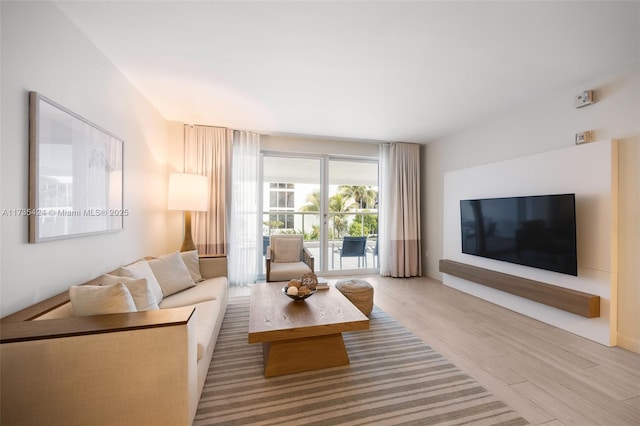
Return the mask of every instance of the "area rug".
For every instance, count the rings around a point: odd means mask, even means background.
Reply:
[[[526,425],[526,421],[461,370],[452,364],[379,308],[375,306],[370,318],[370,330],[346,333],[344,337],[351,365],[316,371],[269,378],[263,377],[262,345],[247,343],[249,297],[231,298],[216,346],[193,425],[505,425]]]

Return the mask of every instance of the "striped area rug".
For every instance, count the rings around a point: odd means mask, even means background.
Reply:
[[[529,423],[466,374],[437,353],[386,313],[375,306],[371,315],[370,330],[343,334],[351,365],[264,379],[261,344],[247,344],[249,297],[232,298],[227,310],[193,425],[505,425],[524,425]]]

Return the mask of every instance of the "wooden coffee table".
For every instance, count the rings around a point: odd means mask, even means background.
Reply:
[[[264,376],[269,377],[350,364],[341,332],[364,330],[369,328],[369,319],[356,308],[349,300],[333,287],[319,291],[304,301],[294,301],[281,292],[286,283],[262,283],[251,286],[250,317],[248,336],[248,343],[262,343],[265,369]]]

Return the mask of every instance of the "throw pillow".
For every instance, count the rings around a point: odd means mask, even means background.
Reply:
[[[273,241],[274,258],[273,261],[279,263],[299,262],[301,259],[302,241],[297,238],[278,238]]]
[[[166,297],[196,285],[179,252],[168,254],[149,260],[148,263],[160,286],[164,297]]]
[[[103,286],[112,285],[118,283],[123,283],[129,291],[136,305],[137,311],[141,311],[158,310],[159,308],[155,298],[155,296],[146,278],[137,279],[106,274],[99,278],[98,282]]]
[[[160,285],[148,263],[146,260],[143,259],[130,265],[119,268],[118,275],[121,276],[137,279],[145,278],[147,281],[155,297],[155,301],[159,304],[163,298],[163,292]]]
[[[125,285],[121,283],[117,283],[109,286],[96,286],[90,285],[74,286],[70,287],[69,292],[72,308],[75,316],[84,316],[132,312],[136,312],[136,306],[132,297],[129,291]]]
[[[181,252],[181,256],[183,261],[187,267],[191,275],[193,280],[197,283],[203,281],[203,278],[200,271],[199,258],[197,250],[192,250],[194,251]]]

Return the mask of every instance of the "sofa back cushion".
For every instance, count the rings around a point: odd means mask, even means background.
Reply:
[[[121,276],[137,279],[145,278],[147,281],[155,297],[156,303],[160,303],[163,298],[163,291],[147,260],[142,259],[130,265],[125,266],[118,269],[118,275]]]
[[[193,251],[181,252],[180,254],[184,262],[192,277],[193,281],[197,283],[203,281],[203,278],[201,274],[200,267],[198,251],[194,249]]]
[[[166,297],[196,285],[179,252],[174,252],[149,260],[148,263],[162,290],[163,297]]]
[[[154,294],[146,278],[137,279],[113,275],[105,274],[99,278],[100,285],[105,286],[121,283],[125,285],[131,294],[138,311],[158,310],[159,308]]]
[[[135,303],[129,291],[125,285],[121,283],[105,286],[93,286],[87,285],[70,287],[69,294],[74,316],[86,316],[107,314],[133,312],[137,311]]]

